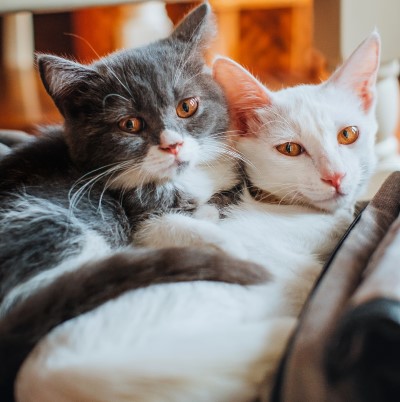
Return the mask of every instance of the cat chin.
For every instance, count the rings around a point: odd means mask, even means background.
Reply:
[[[173,164],[170,164],[172,165],[161,172],[160,173],[161,177],[168,177],[172,178],[175,177],[186,170],[190,165],[190,161],[183,161],[175,160]]]
[[[149,181],[153,181],[159,184],[162,184],[169,181],[172,181],[178,177],[183,173],[186,172],[191,165],[191,163],[187,161],[175,161],[173,164],[159,172],[153,172],[149,173]]]
[[[342,207],[350,205],[352,202],[352,200],[350,196],[343,194],[335,194],[335,195],[329,198],[321,200],[311,200],[312,204],[319,209],[329,212],[333,212]]]
[[[151,183],[162,184],[172,181],[178,177],[190,167],[191,163],[187,161],[176,161],[168,167],[164,167],[164,168],[157,171],[152,170],[150,171],[143,169],[143,173],[141,175],[135,174],[128,175],[123,173],[114,179],[110,187],[114,189],[124,189],[126,190],[133,189],[139,186],[144,185]]]

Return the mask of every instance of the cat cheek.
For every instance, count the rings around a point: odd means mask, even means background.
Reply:
[[[208,149],[207,145],[202,145],[195,139],[191,137],[187,137],[179,155],[179,158],[183,161],[188,162],[192,162],[196,161],[199,157],[200,154],[208,153]]]
[[[192,150],[187,145],[182,147],[178,155],[177,156],[178,160],[182,162],[193,162],[191,161],[195,158],[194,157]]]

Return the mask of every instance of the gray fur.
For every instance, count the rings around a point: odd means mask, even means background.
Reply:
[[[14,147],[27,142],[33,141],[34,137],[23,131],[16,130],[0,129],[0,158],[10,153]]]
[[[14,148],[20,145],[34,140],[34,136],[27,133],[23,131],[15,130],[0,130],[0,159],[4,156],[9,154]]]
[[[17,130],[9,130],[1,129],[0,132],[0,143],[1,143],[10,147],[16,146],[17,145],[23,143],[29,142],[34,140],[34,136],[27,133],[23,131]]]
[[[228,115],[222,91],[206,70],[203,57],[204,50],[214,29],[208,4],[203,4],[191,13],[168,38],[138,49],[120,51],[88,66],[50,55],[38,55],[38,64],[43,83],[65,119],[63,127],[48,127],[35,141],[22,141],[18,147],[0,160],[0,329],[0,361],[7,362],[7,374],[0,382],[0,386],[8,400],[12,400],[13,381],[23,359],[46,332],[58,324],[94,307],[126,290],[157,283],[197,280],[219,280],[234,283],[248,284],[266,280],[264,270],[252,264],[241,263],[233,264],[232,259],[214,252],[210,256],[199,250],[167,251],[168,259],[162,250],[150,252],[151,259],[141,257],[144,251],[132,249],[126,254],[119,254],[129,246],[131,234],[139,222],[150,214],[174,210],[194,211],[197,202],[178,189],[173,180],[151,180],[135,186],[111,186],[115,174],[129,174],[131,169],[141,164],[150,146],[160,144],[161,130],[169,129],[201,141],[211,136],[222,140],[228,125]],[[175,108],[180,100],[195,96],[201,99],[200,107],[190,119],[178,118]],[[139,116],[146,121],[146,128],[138,134],[128,134],[119,129],[118,120],[129,116]],[[86,286],[79,284],[81,270],[90,291],[87,296],[78,290]],[[86,249],[91,240],[98,242],[98,250]],[[10,344],[10,333],[18,333],[18,343]],[[184,163],[177,171],[177,175],[189,167]],[[191,261],[197,263],[189,270]],[[116,170],[111,169],[122,162]]]
[[[11,147],[8,146],[4,144],[0,143],[0,157],[2,157],[10,153],[11,151]]]
[[[41,271],[55,267],[66,258],[80,253],[82,238],[87,230],[94,230],[113,249],[126,246],[136,224],[148,214],[174,209],[194,210],[196,203],[176,189],[173,182],[152,181],[142,186],[127,188],[107,188],[117,173],[121,174],[142,162],[150,146],[159,144],[161,130],[170,129],[201,141],[214,133],[225,132],[228,123],[225,102],[220,88],[206,71],[203,56],[204,47],[213,29],[208,5],[202,5],[187,18],[170,37],[138,49],[123,50],[87,66],[51,55],[38,55],[38,65],[44,85],[65,118],[64,127],[50,127],[42,132],[42,138],[21,147],[3,160],[0,166],[0,219],[2,223],[0,231],[0,257],[3,262],[0,269],[0,302],[12,287]],[[178,118],[175,109],[179,101],[194,95],[201,99],[199,110],[189,119]],[[119,129],[117,121],[126,116],[139,116],[146,121],[146,128],[139,134],[127,134]],[[117,171],[111,170],[95,181],[95,177],[118,163],[124,163]]]

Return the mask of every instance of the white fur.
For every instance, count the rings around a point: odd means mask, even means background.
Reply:
[[[177,186],[190,194],[197,199],[200,205],[205,204],[213,194],[219,191],[230,188],[237,182],[236,165],[237,162],[232,158],[231,159],[221,160],[217,160],[204,164],[200,164],[197,169],[189,169],[176,179]]]
[[[40,345],[23,366],[18,379],[17,400],[24,401],[153,401],[246,401],[255,396],[256,387],[268,370],[270,362],[275,361],[283,349],[296,320],[286,317],[269,319],[267,310],[273,313],[276,306],[270,304],[267,287],[257,287],[255,292],[239,286],[208,283],[187,283],[154,287],[128,293],[96,310],[64,324],[54,331]]]
[[[193,174],[199,173],[197,167],[202,166],[206,169],[210,170],[215,168],[214,164],[218,164],[218,156],[222,153],[224,153],[222,141],[210,138],[201,142],[190,136],[182,136],[175,132],[165,130],[168,133],[163,138],[169,138],[169,143],[178,142],[181,138],[182,144],[177,155],[163,151],[159,145],[151,145],[143,161],[137,166],[131,166],[127,164],[125,169],[114,177],[110,182],[110,187],[115,188],[122,188],[126,189],[139,187],[153,181],[162,183],[169,181],[185,181],[185,177],[193,177]],[[181,173],[179,169],[179,163],[188,163],[188,167]],[[223,186],[227,185],[226,177],[222,176],[225,180],[216,180]],[[194,183],[192,183],[192,188],[195,188]]]
[[[273,94],[271,104],[257,111],[260,122],[250,125],[252,135],[238,138],[238,150],[253,163],[247,167],[251,181],[259,187],[272,192],[291,205],[259,203],[246,193],[242,202],[231,208],[227,218],[218,223],[172,214],[149,222],[143,228],[142,240],[149,243],[153,240],[156,245],[190,243],[197,245],[209,244],[229,252],[228,244],[242,247],[247,258],[262,265],[274,275],[273,280],[265,284],[246,287],[217,283],[198,282],[154,286],[125,294],[84,315],[61,325],[44,338],[27,359],[20,371],[16,385],[16,398],[18,402],[126,401],[145,402],[240,402],[250,401],[256,397],[258,388],[265,376],[271,386],[279,358],[296,323],[296,318],[321,268],[322,263],[349,223],[354,202],[374,163],[373,144],[376,127],[372,109],[364,112],[358,98],[343,82],[345,74],[336,74],[330,82],[316,86],[303,86]],[[360,127],[360,139],[351,145],[341,147],[337,143],[337,131],[352,124]],[[343,196],[335,198],[334,189],[320,179],[323,172],[338,171],[346,172],[342,186]],[[300,142],[307,150],[307,154],[292,158],[279,154],[275,146],[288,141]],[[354,76],[359,63],[350,63],[349,79]],[[190,182],[181,185],[193,186]]]
[[[286,201],[298,200],[326,210],[333,210],[344,205],[351,205],[360,193],[360,188],[353,183],[366,184],[360,179],[369,178],[375,166],[375,156],[373,148],[377,126],[374,113],[365,114],[359,107],[359,101],[355,95],[347,90],[339,90],[333,85],[322,84],[318,86],[303,86],[287,89],[273,94],[272,106],[258,111],[260,118],[265,124],[261,127],[254,125],[253,136],[244,138],[239,143],[238,148],[244,155],[253,155],[253,166],[248,166],[248,170],[256,186],[272,192]],[[324,173],[337,171],[345,173],[342,183],[342,190],[346,197],[334,200],[335,189],[320,180]],[[353,144],[344,146],[338,143],[337,138],[338,131],[348,126],[357,126],[360,131],[360,139]],[[288,157],[279,153],[275,147],[290,140],[303,146],[308,151],[297,157]]]

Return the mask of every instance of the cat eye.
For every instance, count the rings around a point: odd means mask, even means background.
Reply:
[[[339,131],[337,138],[339,143],[344,145],[348,145],[353,143],[358,139],[359,135],[359,131],[357,127],[355,126],[349,126]]]
[[[199,99],[195,97],[190,97],[192,98],[187,98],[179,102],[178,107],[177,105],[176,111],[177,115],[182,118],[186,118],[190,117],[197,111],[199,103]]]
[[[123,119],[118,122],[118,127],[123,131],[129,133],[137,133],[143,130],[145,126],[145,123],[143,119],[136,117],[130,117]]]
[[[281,153],[288,156],[298,156],[304,152],[304,148],[300,145],[296,143],[291,142],[287,142],[277,146],[276,149]]]

